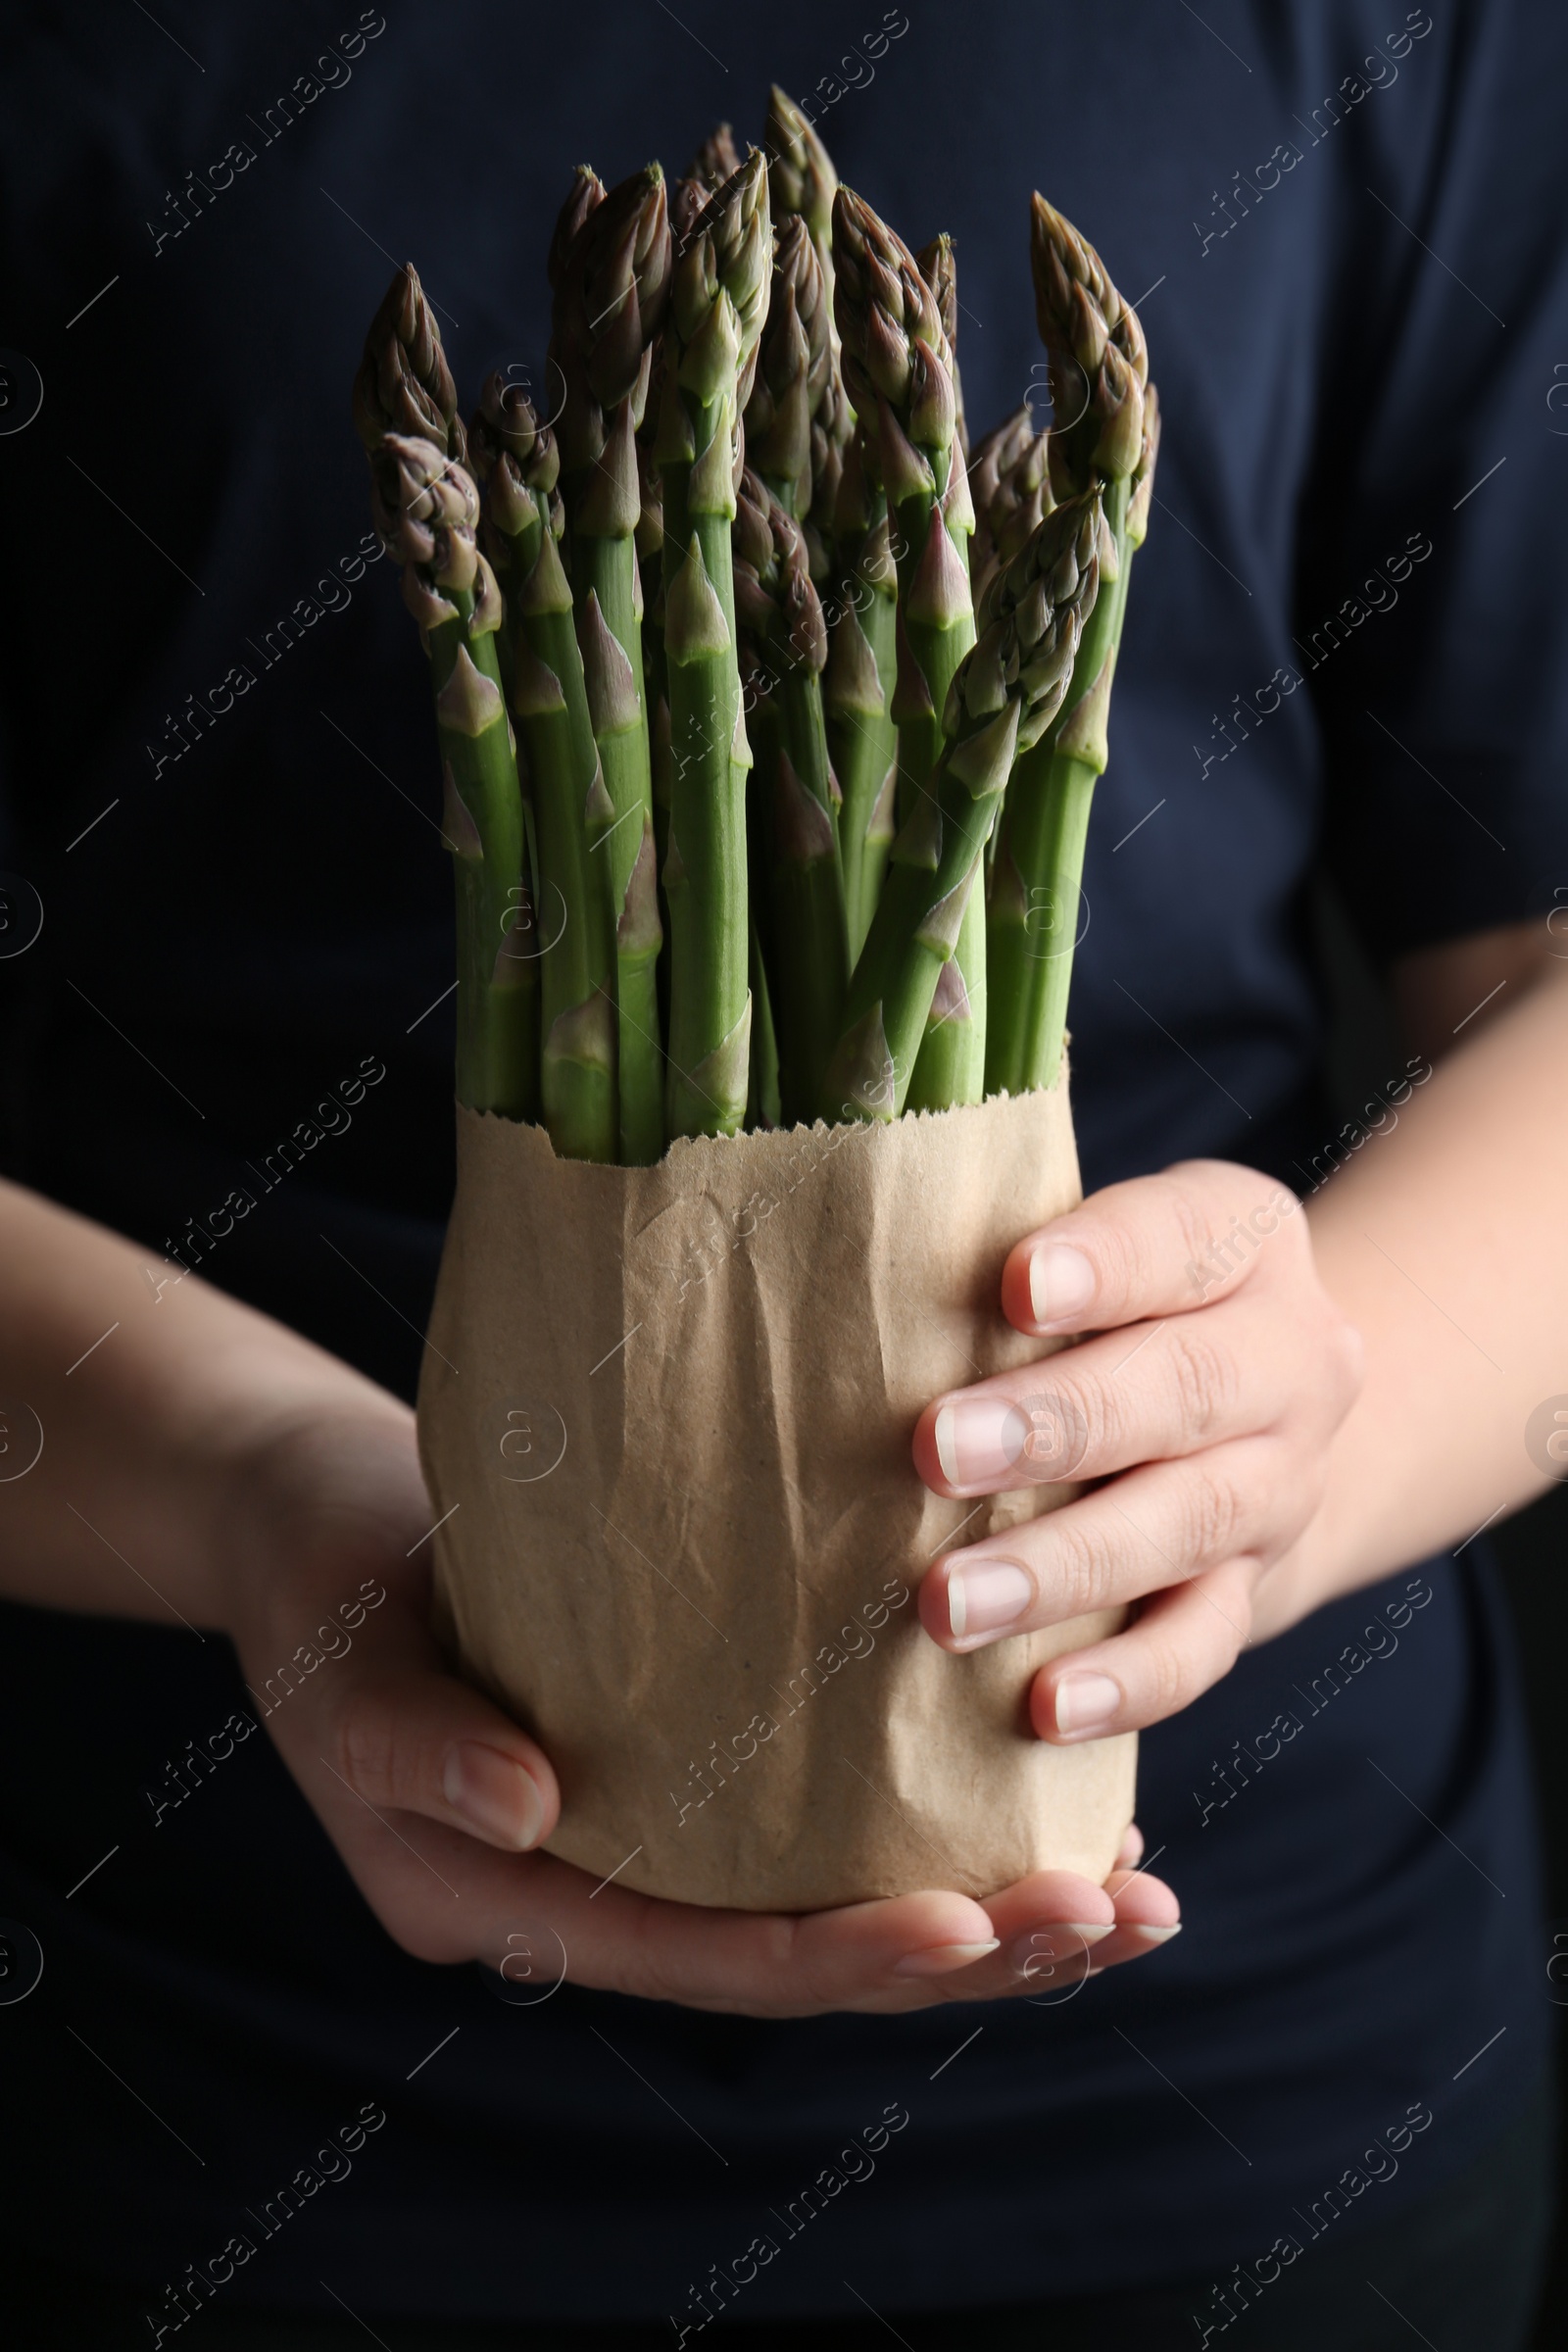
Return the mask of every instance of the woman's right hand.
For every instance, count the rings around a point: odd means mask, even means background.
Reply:
[[[431,1507],[419,1469],[411,1413],[348,1374],[340,1406],[314,1395],[308,1415],[276,1417],[231,1455],[218,1494],[216,1590],[259,1715],[383,1928],[408,1951],[430,1962],[477,1961],[543,1988],[559,1979],[706,2009],[783,2018],[842,2010],[896,2013],[946,2001],[1066,1994],[1087,1973],[1140,1956],[1175,1933],[1179,1909],[1170,1888],[1137,1870],[1137,1831],[1102,1886],[1068,1872],[1042,1872],[983,1903],[941,1889],[795,1917],[722,1911],[662,1901],[591,1876],[538,1848],[557,1824],[560,1789],[545,1752],[485,1696],[447,1672],[429,1631]]]

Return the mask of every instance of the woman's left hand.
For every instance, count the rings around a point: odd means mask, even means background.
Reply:
[[[1010,1324],[1030,1335],[1098,1334],[1042,1361],[937,1398],[922,1415],[913,1440],[915,1464],[925,1484],[946,1496],[979,1497],[1048,1480],[1099,1482],[1069,1505],[942,1556],[924,1578],[918,1606],[926,1632],[946,1649],[961,1652],[1123,1603],[1137,1604],[1126,1630],[1045,1665],[1031,1688],[1031,1715],[1038,1736],[1064,1744],[1141,1728],[1180,1710],[1225,1674],[1253,1636],[1276,1633],[1314,1604],[1301,1551],[1326,1487],[1330,1443],[1360,1390],[1362,1343],[1318,1280],[1301,1205],[1278,1181],[1230,1162],[1195,1161],[1102,1190],[1012,1249],[1002,1278],[1002,1306]]]

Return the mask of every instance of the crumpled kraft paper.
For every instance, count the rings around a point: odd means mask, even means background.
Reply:
[[[934,1886],[986,1895],[1034,1870],[1060,1865],[1102,1880],[1133,1812],[1135,1737],[1056,1748],[1031,1734],[1026,1690],[1041,1662],[1116,1627],[1119,1611],[953,1658],[920,1630],[913,1598],[927,1565],[947,1547],[1069,1498],[1071,1487],[1039,1485],[979,1506],[933,1496],[915,1477],[908,1448],[917,1414],[936,1394],[1042,1355],[1000,1316],[999,1276],[1011,1244],[1081,1197],[1066,1086],[896,1122],[676,1142],[656,1168],[600,1167],[556,1158],[544,1131],[459,1108],[459,1183],[428,1334],[419,1399],[420,1451],[434,1506],[437,1626],[464,1670],[540,1740],[558,1771],[564,1800],[550,1851],[618,1885],[701,1904],[796,1912]],[[1072,1468],[1073,1437],[1043,1361],[1028,1442],[1037,1477]]]

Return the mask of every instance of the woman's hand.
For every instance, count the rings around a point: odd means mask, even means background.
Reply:
[[[1062,1744],[1141,1728],[1180,1710],[1225,1674],[1253,1636],[1278,1632],[1307,1607],[1292,1570],[1326,1490],[1330,1443],[1361,1386],[1361,1341],[1317,1279],[1305,1216],[1286,1187],[1233,1163],[1197,1161],[1105,1189],[1014,1248],[1003,1272],[1002,1308],[1017,1330],[1037,1335],[1100,1334],[1042,1362],[936,1399],[921,1417],[914,1440],[915,1466],[934,1492],[966,1498],[1066,1478],[1097,1483],[1066,1507],[943,1556],[923,1579],[918,1608],[927,1633],[956,1653],[1123,1603],[1136,1604],[1127,1630],[1048,1663],[1031,1688],[1032,1720],[1040,1737]]]
[[[412,1415],[347,1374],[340,1407],[318,1395],[307,1417],[275,1419],[231,1460],[218,1524],[222,1617],[263,1720],[378,1920],[405,1949],[431,1962],[483,1961],[541,1998],[564,1974],[576,1983],[710,2009],[782,2018],[845,2009],[883,2012],[1015,1994],[1054,2003],[1072,1996],[1090,1971],[1139,1956],[1176,1933],[1178,1906],[1168,1887],[1135,1869],[1142,1846],[1135,1829],[1103,1887],[1066,1872],[1041,1873],[984,1903],[937,1890],[797,1917],[719,1911],[656,1900],[536,1850],[558,1820],[559,1788],[544,1751],[484,1696],[446,1673],[428,1631],[430,1505],[417,1465]]]

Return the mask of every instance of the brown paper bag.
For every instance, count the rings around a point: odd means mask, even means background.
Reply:
[[[1132,1735],[1066,1749],[1037,1740],[1027,1723],[1026,1690],[1041,1661],[1114,1628],[1119,1612],[953,1658],[919,1629],[913,1597],[925,1569],[962,1527],[965,1541],[1068,1497],[1059,1484],[976,1506],[934,1496],[915,1478],[908,1446],[918,1411],[941,1391],[1040,1356],[1042,1346],[1007,1329],[997,1305],[1001,1266],[1014,1241],[1081,1197],[1066,1089],[894,1121],[678,1143],[650,1170],[557,1160],[544,1131],[459,1109],[459,1183],[429,1331],[418,1408],[421,1454],[434,1505],[438,1622],[463,1668],[540,1740],[560,1775],[564,1808],[549,1849],[602,1879],[695,1903],[793,1912],[935,1886],[983,1895],[1048,1865],[1104,1878],[1132,1813],[1136,1745]],[[1071,1467],[1072,1445],[1043,1363],[1029,1445],[1040,1472]]]

